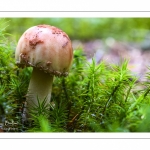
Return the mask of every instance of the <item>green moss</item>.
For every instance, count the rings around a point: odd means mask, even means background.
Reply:
[[[91,63],[88,62],[81,48],[74,50],[74,57],[73,64],[68,77],[57,78],[56,76],[53,84],[52,97],[50,104],[49,103],[50,109],[43,104],[36,105],[31,113],[32,118],[32,122],[29,123],[23,122],[22,117],[26,95],[32,69],[31,68],[21,69],[16,66],[14,57],[15,43],[10,40],[10,35],[6,33],[4,26],[6,26],[4,20],[0,20],[0,91],[0,123],[3,124],[3,128],[7,132],[74,132],[149,132],[149,122],[150,114],[149,110],[150,104],[150,82],[149,84],[150,75],[148,72],[147,76],[147,81],[140,83],[137,82],[137,78],[127,69],[128,61],[124,60],[121,65],[106,65],[105,61],[97,64],[94,58]],[[143,90],[138,90],[137,86],[143,85]],[[10,125],[8,128],[8,121]]]

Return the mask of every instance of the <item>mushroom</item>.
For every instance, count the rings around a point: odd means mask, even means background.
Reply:
[[[30,28],[26,30],[20,38],[17,45],[15,54],[16,64],[20,67],[24,68],[29,66],[33,67],[33,69],[29,85],[26,99],[27,105],[27,112],[30,111],[31,107],[38,104],[37,97],[38,97],[41,102],[46,98],[47,103],[46,104],[50,103],[52,87],[53,80],[54,76],[58,76],[59,77],[63,76],[67,76],[72,63],[73,57],[73,50],[72,46],[71,41],[66,33],[59,29],[53,26],[47,25],[38,25],[36,26],[30,27]]]

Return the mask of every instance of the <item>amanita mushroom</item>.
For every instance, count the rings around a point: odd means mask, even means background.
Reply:
[[[46,98],[48,104],[50,101],[51,97],[52,85],[54,76],[58,76],[59,77],[63,76],[67,76],[72,63],[73,55],[73,50],[71,42],[67,34],[61,30],[53,26],[47,25],[38,25],[30,28],[26,30],[20,38],[17,45],[16,50],[15,57],[17,65],[22,68],[30,66],[33,67],[33,70],[31,78],[28,89],[27,98],[26,97],[27,103],[27,109],[30,109],[32,105],[37,105],[37,96],[41,101]]]

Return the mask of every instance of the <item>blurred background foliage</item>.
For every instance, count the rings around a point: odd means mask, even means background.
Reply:
[[[13,35],[16,40],[18,40],[22,33],[27,29],[32,26],[40,24],[47,24],[55,26],[63,30],[69,35],[72,40],[77,39],[84,41],[87,41],[97,39],[104,39],[108,37],[112,37],[117,40],[125,41],[136,42],[142,41],[149,32],[150,28],[150,19],[148,18],[5,18],[5,20],[9,22],[9,25],[6,30],[9,33]]]

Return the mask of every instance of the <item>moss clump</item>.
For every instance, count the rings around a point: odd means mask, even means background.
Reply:
[[[128,61],[124,60],[121,65],[106,65],[105,61],[97,64],[94,58],[91,63],[87,62],[85,55],[81,49],[74,50],[74,61],[69,76],[65,78],[55,78],[53,85],[52,95],[52,99],[50,103],[50,109],[42,103],[37,103],[40,105],[35,106],[31,114],[32,116],[32,122],[28,123],[23,121],[23,114],[25,103],[27,90],[31,73],[31,68],[23,69],[17,68],[14,57],[15,46],[15,42],[11,42],[9,39],[9,35],[5,33],[5,28],[2,27],[6,25],[3,20],[0,20],[0,91],[0,129],[6,132],[150,132],[150,124],[149,120],[150,116],[150,93],[149,95],[150,87],[150,73],[146,75],[147,80],[139,83],[136,77],[127,69]],[[142,90],[139,90],[138,86],[142,87]],[[35,109],[37,113],[35,115]]]

